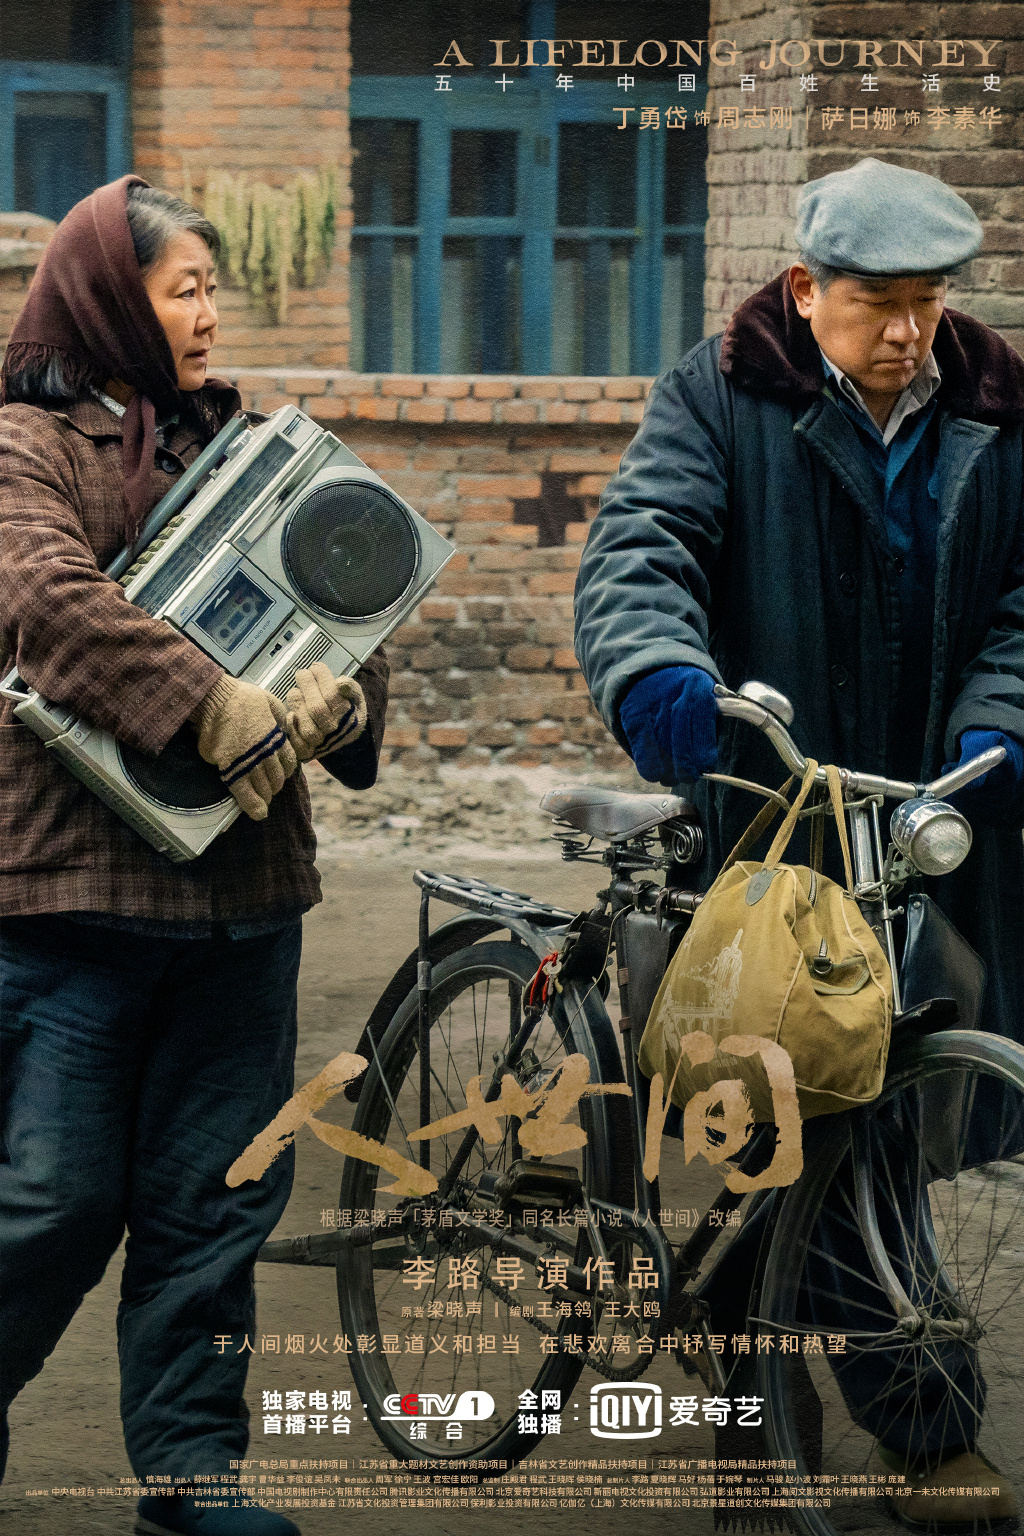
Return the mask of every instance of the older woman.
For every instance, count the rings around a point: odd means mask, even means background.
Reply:
[[[234,389],[205,375],[218,321],[213,298],[217,232],[189,205],[128,176],[81,202],[55,231],[6,352],[0,427],[0,665],[135,748],[155,755],[187,724],[245,813],[196,861],[176,866],[153,850],[64,769],[4,706],[0,718],[0,997],[4,1156],[0,1163],[0,1456],[6,1451],[6,1406],[41,1366],[128,1230],[118,1330],[125,1440],[135,1475],[177,1479],[177,1496],[142,1498],[136,1531],[239,1536],[288,1536],[294,1524],[237,1497],[221,1509],[199,1508],[187,1485],[199,1473],[226,1473],[247,1446],[245,1337],[254,1338],[253,1257],[284,1211],[293,1171],[286,1154],[259,1183],[228,1191],[224,1171],[291,1093],[302,913],[320,899],[308,797],[296,759],[322,754],[326,768],[355,789],[374,782],[386,700],[387,664],[379,654],[357,675],[363,690],[337,686],[324,669],[300,675],[287,712],[263,689],[234,679],[174,630],[133,607],[103,570],[193,458],[240,405]],[[222,1355],[212,1346],[215,1334],[235,1340]]]

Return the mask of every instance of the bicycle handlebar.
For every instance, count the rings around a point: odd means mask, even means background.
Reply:
[[[1004,747],[993,747],[928,784],[891,780],[878,775],[860,773],[844,769],[840,771],[845,791],[852,796],[878,795],[901,800],[923,797],[941,798],[960,789],[1004,760],[1007,754]],[[714,691],[718,711],[725,716],[744,720],[762,731],[775,747],[786,767],[796,774],[804,774],[808,762],[794,743],[783,721],[764,705],[734,693],[719,684]],[[825,783],[824,768],[819,768],[815,776],[815,783]]]

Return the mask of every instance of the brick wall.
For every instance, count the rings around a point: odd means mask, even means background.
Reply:
[[[733,65],[708,65],[708,214],[705,276],[705,335],[720,332],[736,306],[777,275],[796,255],[792,240],[797,191],[807,178],[807,135],[803,115],[794,109],[792,129],[773,131],[742,126],[734,131],[718,125],[721,110],[743,102],[767,109],[797,105],[798,83],[791,82],[789,70],[773,72],[770,79],[758,67],[766,39],[807,37],[807,9],[757,0],[710,0],[710,37],[734,42],[739,53]],[[753,97],[739,94],[739,73],[752,72],[759,81]]]
[[[859,0],[856,4],[817,0],[793,9],[751,0],[711,0],[712,35],[735,40],[741,52],[734,66],[709,71],[709,210],[705,333],[720,330],[735,307],[796,256],[791,233],[799,184],[872,155],[941,177],[971,203],[986,229],[982,253],[953,282],[950,302],[999,330],[1019,350],[1024,350],[1024,195],[1021,185],[1024,133],[1019,113],[1024,101],[1024,10],[1019,3],[905,4],[895,8],[886,0]],[[851,62],[835,69],[815,68],[819,89],[813,96],[800,92],[799,77],[814,65],[760,69],[768,39],[886,39],[1000,39],[987,71],[976,52],[963,67],[936,68],[934,54],[923,62],[940,77],[939,92],[922,92],[922,68],[878,69],[878,93],[862,94],[858,51],[848,48]],[[736,130],[717,126],[720,108],[737,103],[793,107],[793,126],[789,133],[742,125]],[[874,127],[874,105],[896,107],[897,125],[891,131]],[[989,130],[980,125],[980,108],[1000,103],[1005,121]],[[850,108],[869,107],[869,130],[850,129]],[[738,93],[739,72],[754,73],[758,83],[754,94]],[[1001,75],[999,93],[982,93],[982,77],[990,71]],[[973,107],[976,115],[971,127],[955,127],[956,110]],[[933,106],[948,109],[948,123],[937,127],[927,116]],[[843,118],[826,128],[821,114],[824,107],[842,109]],[[906,111],[920,113],[920,124],[905,124]],[[809,123],[804,108],[814,101]]]
[[[0,212],[0,346],[4,343],[23,304],[34,272],[54,227],[52,221],[36,215]]]
[[[573,652],[572,594],[580,552],[601,491],[635,430],[651,380],[634,378],[407,377],[265,370],[234,374],[248,406],[266,411],[293,401],[343,441],[458,546],[458,552],[431,593],[389,643],[393,689],[386,743],[393,759],[454,761],[467,766],[498,761],[527,767],[549,762],[573,770],[628,767],[628,760],[603,727],[591,704]],[[542,546],[545,497],[555,489],[577,516],[545,531],[565,541]]]
[[[341,0],[318,4],[313,0],[215,0],[136,0],[132,109],[135,171],[155,184],[180,193],[192,186],[199,202],[208,169],[246,174],[275,186],[329,161],[340,168],[344,205],[339,212],[339,236],[331,269],[321,287],[291,293],[287,321],[278,326],[265,307],[252,303],[243,291],[219,289],[224,339],[219,349],[220,364],[345,367],[349,358],[348,251],[351,216],[350,182],[348,5]]]

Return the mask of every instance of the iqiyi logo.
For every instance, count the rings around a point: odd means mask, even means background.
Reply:
[[[622,1439],[652,1438],[660,1434],[662,1425],[662,1389],[657,1385],[633,1382],[629,1383],[605,1383],[592,1387],[590,1398],[590,1432],[599,1438]]]

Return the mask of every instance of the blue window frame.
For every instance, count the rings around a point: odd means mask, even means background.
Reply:
[[[57,220],[98,185],[124,174],[130,167],[126,107],[131,33],[130,0],[4,0],[0,21],[0,208],[41,214]]]
[[[692,123],[707,94],[700,79],[692,93],[637,72],[637,87],[626,97],[612,79],[595,80],[577,72],[572,90],[556,90],[554,69],[505,70],[452,68],[452,91],[437,91],[435,75],[355,76],[351,89],[354,213],[352,256],[353,368],[359,371],[579,373],[656,373],[702,336],[706,135]],[[660,128],[639,130],[640,106],[659,108]],[[665,127],[665,113],[671,107],[686,107],[686,129]],[[539,5],[530,16],[533,36],[553,36]],[[626,129],[616,127],[615,107],[635,106]],[[514,82],[503,91],[496,80],[501,73]]]

